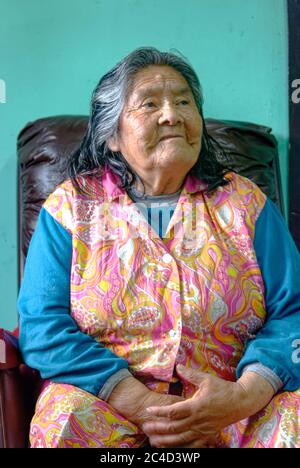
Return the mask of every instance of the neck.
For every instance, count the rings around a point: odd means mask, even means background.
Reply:
[[[155,196],[162,195],[166,195],[173,194],[179,191],[183,184],[186,174],[182,177],[178,178],[173,177],[168,179],[165,175],[158,177],[145,177],[140,179],[144,182],[145,191],[145,195]],[[143,187],[142,183],[138,180],[136,184],[135,189],[140,192],[143,192]]]

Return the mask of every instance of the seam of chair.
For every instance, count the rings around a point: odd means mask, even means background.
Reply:
[[[7,448],[7,444],[5,431],[4,424],[4,414],[3,399],[3,395],[1,391],[0,394],[0,409],[1,429],[1,434],[2,448]],[[4,384],[3,379],[3,372],[4,371],[0,372],[0,389],[3,388]]]

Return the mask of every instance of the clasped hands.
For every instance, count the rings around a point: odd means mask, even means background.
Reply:
[[[273,387],[263,378],[254,372],[245,372],[237,382],[226,381],[210,374],[178,365],[176,369],[177,374],[182,382],[188,382],[196,386],[197,390],[191,398],[185,399],[179,396],[162,394],[151,391],[135,378],[131,377],[124,379],[111,394],[109,403],[124,416],[142,429],[149,439],[149,443],[154,447],[167,448],[172,447],[191,448],[218,447],[220,431],[227,426],[256,413],[270,401],[274,393]]]

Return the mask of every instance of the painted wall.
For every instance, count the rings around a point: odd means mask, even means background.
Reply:
[[[0,219],[0,248],[1,256],[0,279],[0,326],[12,329],[17,323],[16,301],[17,293],[16,177],[16,154],[15,145],[17,134],[26,123],[40,117],[58,114],[88,114],[90,95],[100,76],[131,50],[142,45],[152,45],[162,49],[177,48],[188,58],[198,73],[203,86],[205,97],[205,115],[210,117],[251,121],[271,126],[279,142],[283,187],[287,193],[288,152],[287,25],[286,0],[179,0],[53,0],[47,3],[36,0],[0,0],[0,111],[0,195],[2,203],[2,215]]]

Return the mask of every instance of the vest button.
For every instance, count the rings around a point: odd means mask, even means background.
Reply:
[[[163,262],[169,264],[167,263],[171,263],[172,260],[172,256],[169,254],[164,254],[162,258]]]

